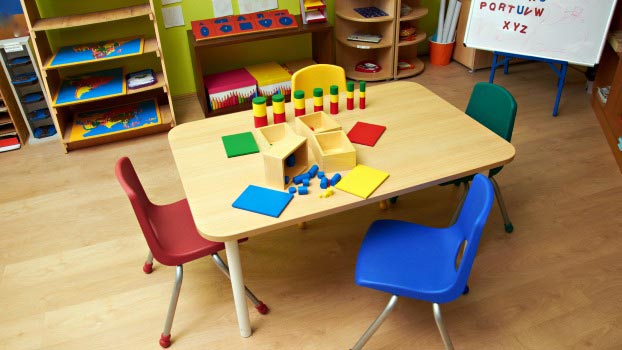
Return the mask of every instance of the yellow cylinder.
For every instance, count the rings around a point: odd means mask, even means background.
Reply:
[[[273,113],[278,114],[285,113],[285,106],[284,102],[273,102]]]
[[[314,97],[314,106],[323,106],[323,97]]]
[[[267,116],[266,107],[266,101],[265,97],[258,97],[253,99],[252,108],[253,106],[253,115],[256,117],[262,117]]]
[[[347,91],[346,93],[346,97],[349,98],[354,98],[354,91]]]
[[[334,103],[338,103],[339,101],[339,96],[337,95],[330,95],[330,102]]]
[[[365,92],[363,91],[359,91],[359,97],[361,98],[365,98]]]

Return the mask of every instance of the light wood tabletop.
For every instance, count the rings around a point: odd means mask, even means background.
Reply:
[[[357,100],[353,111],[347,111],[345,107],[345,95],[341,94],[340,113],[333,118],[348,132],[358,120],[388,127],[374,147],[354,144],[357,154],[357,162],[390,173],[389,177],[367,200],[339,191],[328,199],[318,198],[321,191],[318,179],[312,180],[308,196],[296,195],[278,219],[236,209],[230,206],[249,184],[265,186],[263,161],[260,153],[227,159],[221,136],[254,130],[252,112],[248,111],[187,123],[176,127],[169,133],[169,140],[183,186],[198,229],[207,238],[214,241],[224,241],[247,237],[304,221],[332,214],[424,188],[429,186],[508,163],[514,158],[513,146],[473,120],[461,111],[419,84],[408,82],[393,82],[367,88],[367,109],[359,110]],[[288,121],[293,127],[293,105],[287,104],[286,109]],[[312,108],[311,99],[307,99],[307,112]],[[310,165],[313,164],[313,154],[309,151]],[[267,115],[272,119],[271,107]],[[343,177],[347,172],[340,172]]]
[[[345,93],[340,94],[340,113],[333,118],[348,132],[357,121],[386,126],[386,130],[374,147],[355,144],[357,163],[390,173],[390,177],[368,198],[363,199],[339,190],[330,198],[320,198],[319,180],[313,178],[308,195],[296,195],[278,218],[271,217],[233,208],[232,204],[249,184],[265,186],[262,154],[257,153],[228,159],[220,137],[253,130],[253,118],[251,110],[183,124],[169,131],[169,141],[184,189],[199,232],[207,239],[224,242],[228,260],[234,301],[241,337],[248,337],[252,334],[245,296],[245,289],[237,239],[252,236],[304,221],[329,215],[424,188],[508,163],[514,158],[515,150],[512,145],[472,119],[461,111],[419,84],[411,82],[393,82],[368,88],[366,94],[366,108],[346,111]],[[293,107],[291,103],[285,106],[289,124],[294,124]],[[307,112],[312,111],[312,99],[307,99]],[[308,152],[310,159],[309,163],[313,165],[312,152]],[[324,102],[326,110],[329,100],[325,96]],[[272,110],[268,107],[268,115],[271,120]]]

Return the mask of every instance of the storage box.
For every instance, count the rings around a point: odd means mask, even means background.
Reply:
[[[353,169],[356,165],[356,151],[343,130],[314,134],[309,140],[311,149],[314,155],[316,162],[321,170],[325,172],[330,172],[347,171]]]
[[[267,63],[259,64],[246,67],[246,70],[256,79],[258,87],[258,95],[263,96],[270,97],[275,94],[280,93],[284,95],[291,95],[291,76],[289,72],[276,62],[269,62]]]
[[[210,75],[204,77],[204,83],[209,99],[210,110],[216,110],[225,107],[244,103],[252,100],[257,92],[257,81],[249,72],[244,69],[238,69],[234,70]]]
[[[307,139],[296,134],[287,123],[281,123],[255,129],[254,135],[263,156],[264,163],[265,179],[267,185],[275,188],[282,189],[286,188],[294,177],[304,172],[308,165],[308,154]],[[292,160],[290,165],[288,158]],[[284,181],[287,175],[288,181]]]

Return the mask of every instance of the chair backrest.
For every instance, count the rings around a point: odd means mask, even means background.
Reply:
[[[511,141],[517,110],[517,104],[514,98],[508,90],[501,86],[484,82],[478,82],[475,85],[469,100],[465,113],[495,133],[509,142]],[[502,167],[490,169],[489,176],[493,176],[501,171]]]
[[[346,90],[346,78],[344,69],[340,66],[325,64],[316,64],[301,69],[294,73],[292,77],[292,91],[299,90],[303,90],[305,94],[305,98],[309,98],[313,97],[313,88],[323,88],[325,96],[329,94],[331,84],[332,85],[337,85],[341,93]]]
[[[155,259],[161,262],[166,261],[167,254],[162,248],[159,242],[156,234],[151,224],[150,215],[151,209],[154,205],[148,198],[141,183],[129,158],[123,157],[117,161],[115,168],[115,173],[118,181],[128,197],[145,238],[150,249]]]
[[[456,289],[453,294],[459,296],[463,291],[470,273],[482,234],[483,229],[494,201],[494,192],[491,181],[485,176],[480,174],[475,174],[473,181],[464,203],[458,219],[453,228],[462,235],[462,242],[466,242],[458,268],[457,273],[457,279],[454,287]],[[457,258],[460,252],[457,251],[455,257]]]

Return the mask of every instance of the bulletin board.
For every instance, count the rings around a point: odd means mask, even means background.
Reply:
[[[617,0],[501,0],[503,1],[472,1],[465,34],[464,42],[467,47],[491,51],[497,51],[556,60],[587,66],[593,66],[599,61]]]

